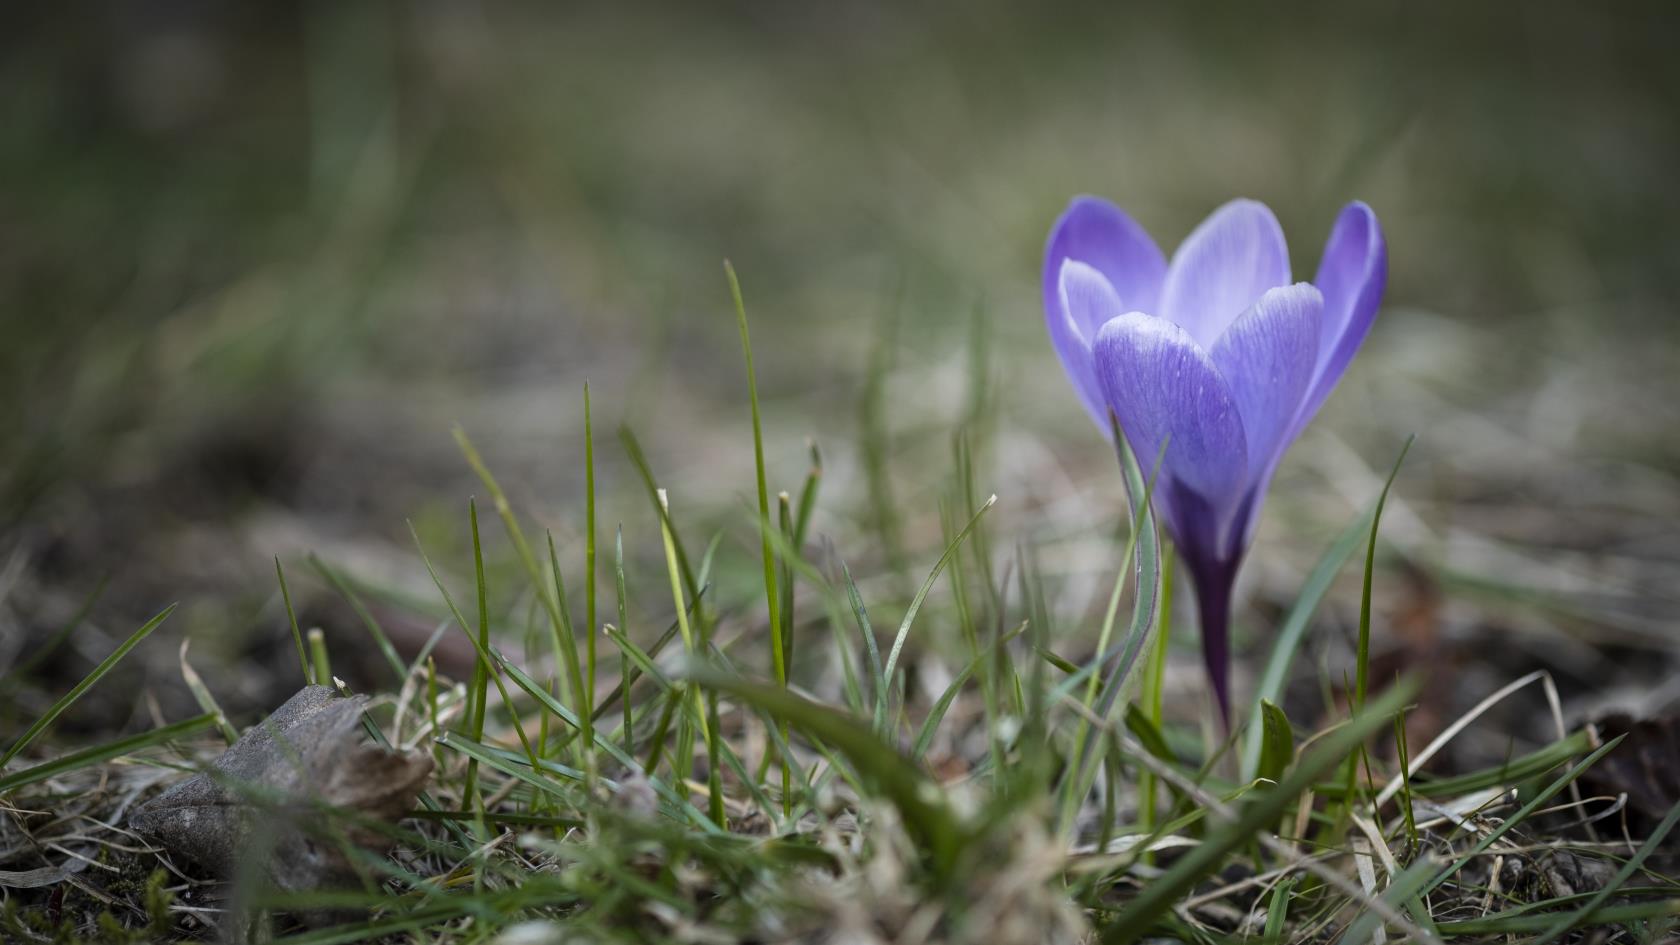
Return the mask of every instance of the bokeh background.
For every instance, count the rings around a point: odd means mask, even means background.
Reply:
[[[296,684],[272,558],[283,558],[308,624],[324,626],[357,688],[377,687],[377,660],[359,676],[357,618],[305,563],[312,551],[353,577],[407,648],[428,637],[440,610],[411,543],[410,520],[450,575],[466,573],[465,500],[479,488],[449,434],[461,423],[524,510],[580,558],[583,384],[592,390],[606,538],[623,522],[627,555],[659,586],[658,533],[614,431],[633,426],[697,545],[719,533],[719,606],[748,609],[755,577],[750,439],[742,365],[722,260],[740,271],[752,323],[774,488],[797,489],[814,438],[826,459],[818,532],[889,613],[907,578],[932,566],[957,430],[975,436],[979,490],[999,493],[992,546],[1038,548],[1068,651],[1077,653],[1114,571],[1123,502],[1111,457],[1075,403],[1042,330],[1037,271],[1045,231],[1073,193],[1101,193],[1126,207],[1169,248],[1228,197],[1264,199],[1285,224],[1297,274],[1310,275],[1336,209],[1355,197],[1377,208],[1393,255],[1386,309],[1338,393],[1283,467],[1243,587],[1242,646],[1260,651],[1318,552],[1371,499],[1408,433],[1419,435],[1390,505],[1378,601],[1384,667],[1432,666],[1442,714],[1529,669],[1552,668],[1576,716],[1614,704],[1655,712],[1670,703],[1680,560],[1680,86],[1674,4],[743,4],[209,3],[10,5],[0,16],[0,652],[5,727],[31,717],[154,611],[181,600],[167,630],[120,670],[127,682],[64,720],[65,732],[135,727],[184,705],[176,640],[231,712],[269,707]],[[1341,586],[1321,615],[1303,672],[1334,681],[1344,665],[1357,588]],[[1186,613],[1182,688],[1199,687]],[[645,626],[667,620],[649,591]]]

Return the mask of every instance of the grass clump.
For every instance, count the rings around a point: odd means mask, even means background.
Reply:
[[[935,504],[941,545],[922,556],[904,544],[913,510],[897,507],[884,487],[881,431],[865,431],[873,535],[855,550],[877,568],[860,582],[838,548],[812,547],[823,461],[816,449],[798,494],[774,491],[740,286],[729,270],[753,413],[754,506],[695,552],[680,485],[661,480],[628,428],[621,435],[658,533],[613,532],[610,607],[600,607],[593,419],[584,426],[585,530],[580,543],[535,534],[463,431],[455,435],[501,524],[514,567],[490,567],[476,501],[468,505],[471,589],[417,546],[418,563],[435,584],[438,630],[418,655],[399,654],[379,615],[401,597],[313,557],[314,570],[352,605],[366,638],[300,631],[283,570],[278,575],[303,681],[333,684],[328,651],[367,644],[391,674],[365,718],[371,735],[397,746],[428,748],[439,767],[417,810],[388,832],[397,845],[390,859],[344,848],[363,880],[353,889],[284,892],[266,887],[259,868],[219,886],[122,832],[121,813],[177,770],[205,759],[218,711],[31,764],[16,764],[51,724],[166,617],[159,614],[7,746],[0,764],[1,852],[49,851],[62,876],[31,886],[10,873],[0,927],[15,942],[114,942],[222,937],[310,945],[357,942],[796,942],[1487,941],[1537,933],[1547,942],[1583,932],[1654,942],[1674,927],[1680,890],[1648,867],[1680,806],[1642,844],[1605,843],[1552,827],[1590,812],[1555,799],[1616,747],[1583,729],[1491,769],[1430,778],[1423,768],[1444,742],[1413,750],[1404,732],[1415,679],[1382,686],[1370,670],[1373,571],[1383,493],[1323,554],[1282,623],[1246,721],[1230,735],[1164,713],[1172,573],[1149,507],[1150,471],[1122,447],[1116,480],[1133,499],[1124,539],[1114,542],[1114,583],[1094,635],[1050,624],[1057,587],[1039,567],[1034,547],[993,535],[976,462],[988,424],[983,364],[969,421],[953,441],[955,473]],[[1353,699],[1312,731],[1285,714],[1281,696],[1318,603],[1362,539],[1367,546]],[[1560,858],[1615,866],[1591,889],[1561,889],[1539,864]],[[110,883],[98,857],[111,850],[164,865],[139,883]],[[472,651],[471,673],[451,679],[431,656],[442,635],[459,635]],[[323,811],[324,837],[343,836],[340,812]],[[582,611],[566,581],[581,556]],[[923,570],[902,595],[898,564]],[[103,908],[67,908],[70,888]],[[884,613],[898,618],[890,637],[876,630]]]

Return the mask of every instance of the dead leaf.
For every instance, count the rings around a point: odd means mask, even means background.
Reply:
[[[1624,714],[1613,714],[1594,721],[1600,736],[1604,741],[1623,734],[1627,738],[1581,778],[1583,786],[1594,793],[1610,796],[1626,793],[1631,813],[1653,823],[1661,819],[1680,798],[1680,719],[1672,714],[1650,719],[1636,719]]]
[[[325,686],[309,686],[297,693],[261,723],[247,731],[204,772],[179,783],[133,812],[130,826],[221,878],[228,878],[256,850],[267,849],[266,873],[278,889],[297,892],[346,886],[357,876],[334,833],[361,847],[378,851],[390,847],[385,836],[347,818],[322,816],[321,805],[392,823],[411,809],[434,764],[426,752],[396,752],[368,742],[360,722],[367,697],[341,697]]]

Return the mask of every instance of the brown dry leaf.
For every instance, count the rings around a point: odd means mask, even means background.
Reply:
[[[308,686],[298,692],[260,724],[247,731],[204,772],[179,783],[137,809],[130,818],[130,826],[220,877],[229,878],[252,851],[267,848],[266,873],[278,888],[294,892],[344,886],[356,875],[331,833],[339,830],[349,841],[369,849],[386,849],[390,842],[378,832],[356,825],[351,818],[322,817],[320,807],[326,805],[359,816],[394,822],[411,809],[434,764],[426,753],[393,751],[368,743],[359,722],[368,697],[341,697],[325,686]]]
[[[1624,714],[1612,714],[1594,722],[1602,740],[1626,734],[1625,740],[1593,768],[1583,774],[1581,783],[1591,792],[1610,796],[1626,793],[1630,811],[1652,822],[1659,821],[1680,798],[1680,718],[1670,714],[1650,719],[1636,719]]]

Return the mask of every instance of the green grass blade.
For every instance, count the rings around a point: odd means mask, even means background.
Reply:
[[[1474,918],[1440,922],[1438,928],[1442,933],[1458,936],[1508,935],[1546,930],[1555,923],[1555,915],[1548,913],[1533,914],[1525,907]],[[1651,902],[1606,906],[1596,909],[1592,916],[1593,923],[1604,925],[1680,916],[1680,898],[1670,898]]]
[[[213,713],[206,713],[106,744],[86,748],[13,773],[0,778],[0,797],[14,790],[82,768],[98,764],[216,727],[217,719]]]
[[[1291,876],[1276,885],[1269,899],[1263,940],[1266,945],[1282,945],[1284,938],[1284,932],[1287,920],[1289,903],[1295,887],[1299,881],[1299,876]]]
[[[552,533],[545,531],[545,536],[552,582],[560,618],[560,645],[564,661],[563,665],[569,679],[573,700],[583,724],[586,749],[593,744],[593,721],[591,697],[587,690],[579,655],[576,634],[571,620],[567,594],[554,543]]]
[[[634,433],[627,424],[618,427],[621,444],[639,475],[650,503],[665,526],[670,528],[675,541],[677,558],[684,585],[690,597],[695,599],[699,597],[700,584],[695,577],[679,534],[670,520],[668,512],[658,497],[660,487]]]
[[[1153,489],[1166,452],[1164,443],[1147,480],[1116,422],[1113,427],[1118,457],[1124,476],[1134,527],[1129,543],[1135,546],[1132,562],[1136,572],[1134,611],[1126,645],[1107,683],[1097,709],[1101,717],[1108,717],[1123,685],[1130,675],[1131,669],[1150,638],[1160,597],[1161,551],[1152,504]]]
[[[1278,781],[1293,760],[1295,748],[1293,732],[1289,720],[1280,706],[1268,700],[1262,700],[1261,705],[1261,724],[1264,733],[1260,763],[1256,775],[1259,779]]]
[[[1175,575],[1175,557],[1170,542],[1162,540],[1161,597],[1157,610],[1157,623],[1155,640],[1150,648],[1141,689],[1147,717],[1156,729],[1164,725],[1165,672],[1170,642],[1170,625]],[[1152,771],[1145,770],[1140,780],[1139,795],[1140,826],[1146,831],[1152,830],[1155,821],[1156,777]],[[1153,854],[1147,854],[1146,860],[1153,863]]]
[[[919,761],[925,754],[939,726],[966,682],[982,668],[989,658],[1002,651],[1007,644],[1026,630],[1028,624],[1023,624],[993,642],[988,652],[976,654],[952,680],[930,710],[915,738],[910,756],[912,760]]]
[[[585,438],[584,451],[586,494],[585,579],[586,603],[586,621],[585,628],[587,671],[585,677],[584,694],[592,705],[597,679],[597,637],[600,631],[598,616],[596,491],[591,399],[589,386],[586,380],[583,387],[584,427]],[[591,710],[587,716],[594,718]]]
[[[886,721],[886,694],[889,688],[883,662],[870,618],[858,588],[846,562],[841,560],[840,565],[849,603],[865,649],[871,678],[871,683],[876,700],[874,726],[878,731],[884,728]]]
[[[1311,619],[1335,578],[1369,529],[1374,510],[1374,504],[1334,540],[1311,570],[1282,625],[1258,684],[1251,718],[1258,719],[1260,700],[1279,701],[1290,670]],[[1244,747],[1242,769],[1245,779],[1253,779],[1259,762],[1262,732],[1258,725],[1250,725]]]
[[[1411,760],[1406,724],[1407,715],[1404,710],[1397,714],[1394,721],[1397,769],[1400,780],[1399,803],[1401,807],[1403,822],[1409,850],[1417,850],[1419,844],[1410,774]]]
[[[492,811],[483,814],[485,822],[518,826],[543,827],[559,832],[588,826],[584,819]],[[433,821],[449,823],[475,819],[477,815],[464,814],[458,811],[417,809],[404,812],[404,819]]]
[[[823,471],[823,462],[821,452],[814,439],[809,446],[810,466],[800,493],[797,515],[793,538],[793,544],[796,548],[804,545],[820,488]]]
[[[768,610],[772,649],[772,659],[777,681],[785,686],[787,679],[786,655],[780,633],[781,623],[780,615],[781,601],[778,593],[775,560],[769,535],[772,523],[763,444],[760,405],[756,384],[756,374],[743,298],[737,274],[728,260],[723,263],[735,309],[737,324],[745,361],[752,426],[764,589]]]
[[[652,655],[642,649],[615,627],[609,626],[606,632],[610,640],[619,647],[623,656],[630,661],[640,675],[645,675],[661,690],[668,690],[674,688],[674,683],[666,677],[653,660]]]
[[[616,612],[618,619],[617,627],[623,633],[627,628],[627,596],[623,544],[623,532],[621,524],[616,530],[614,567]],[[634,730],[634,705],[631,696],[634,679],[629,671],[627,659],[621,651],[620,667],[622,715],[622,722],[626,749],[631,747]]]
[[[376,939],[382,939],[440,924],[480,909],[473,899],[463,896],[415,912],[382,917],[374,920],[364,920],[351,924],[339,925],[274,939],[274,945],[351,945]],[[319,894],[313,894],[309,900],[312,907],[318,898]]]
[[[1591,747],[1590,733],[1582,730],[1529,754],[1503,762],[1498,765],[1461,775],[1429,780],[1410,779],[1410,791],[1415,796],[1430,798],[1449,798],[1496,786],[1514,783],[1541,775],[1568,762]],[[1325,784],[1318,785],[1316,790],[1325,797],[1336,798],[1343,796],[1345,784]]]
[[[410,531],[425,568],[443,599],[456,625],[460,627],[475,651],[475,676],[478,667],[483,667],[486,677],[494,682],[512,721],[517,735],[533,766],[537,764],[536,751],[529,740],[505,687],[496,672],[487,632],[475,638],[467,620],[455,602],[420,542],[417,530],[410,522]],[[481,707],[485,704],[485,692],[480,684],[474,704]],[[483,724],[481,715],[475,727],[477,738],[482,738]],[[477,545],[475,541],[475,564],[482,564],[482,555],[476,553]],[[475,583],[480,588],[485,586],[481,573]],[[470,801],[472,795],[463,792],[463,801]],[[476,526],[476,513],[472,508],[472,521]],[[481,594],[480,607],[486,606]]]
[[[1355,709],[1363,706],[1368,686],[1371,607],[1376,546],[1382,512],[1391,488],[1405,458],[1415,439],[1414,435],[1407,438],[1378,496],[1370,525],[1363,579],[1356,661],[1354,704]]]
[[[225,743],[231,746],[238,738],[238,734],[230,724],[211,691],[187,659],[190,638],[183,638],[179,650],[179,662],[183,680],[201,711],[214,716]]]
[[[782,684],[786,685],[793,661],[793,634],[795,607],[795,580],[791,557],[784,553],[784,563],[779,569],[779,589],[782,596],[780,625],[772,627],[771,633],[781,641],[781,649],[784,666]],[[794,542],[794,525],[789,495],[785,491],[778,494],[778,510],[780,534],[790,548],[793,556],[798,554],[798,547]],[[783,799],[783,816],[791,816],[792,802],[790,759],[783,757],[780,764]]]
[[[595,734],[597,747],[629,770],[642,772],[654,790],[671,803],[682,809],[693,824],[712,834],[723,832],[709,817],[679,795],[660,778],[655,776],[651,766],[644,767],[620,747],[607,739],[598,729]],[[581,722],[570,709],[562,704],[523,671],[493,650],[491,656],[496,664],[516,685],[575,730],[581,731]]]
[[[871,695],[865,695],[858,664],[858,655],[842,636],[836,635],[833,639],[833,647],[841,672],[841,692],[844,697],[846,708],[856,715],[863,717],[872,717],[874,701]],[[832,624],[838,628],[842,624]]]
[[[515,762],[478,741],[446,731],[439,736],[438,741],[441,746],[466,756],[473,762],[514,778],[546,794],[574,803],[577,799],[576,792],[555,781],[543,777],[535,770]],[[582,772],[550,762],[543,766],[545,770],[557,768],[568,773],[575,780],[581,782],[584,776]]]
[[[1146,480],[1127,441],[1111,413],[1112,431],[1116,452],[1128,494],[1132,524],[1112,596],[1099,649],[1107,642],[1126,570],[1135,565],[1135,596],[1133,613],[1120,651],[1094,705],[1089,696],[1099,677],[1091,675],[1085,704],[1090,716],[1104,720],[1112,718],[1113,709],[1139,655],[1145,650],[1156,621],[1156,609],[1161,593],[1161,552],[1151,500],[1156,477],[1155,472]],[[1098,729],[1082,716],[1075,742],[1075,752],[1063,790],[1061,820],[1062,832],[1071,831],[1080,802],[1088,795],[1099,773]],[[1167,445],[1163,443],[1154,468],[1158,471]]]
[[[476,511],[476,501],[469,500],[470,535],[472,544],[478,621],[474,663],[470,685],[467,725],[471,738],[482,742],[487,708],[490,669],[487,654],[490,649],[488,597],[479,521]],[[478,760],[469,756],[462,796],[463,807],[483,810],[477,791]],[[473,631],[463,617],[456,617],[469,636]],[[445,592],[446,601],[453,610],[454,605]],[[438,581],[439,590],[443,590],[442,583]],[[431,575],[437,581],[435,570]]]
[[[702,642],[691,627],[688,619],[674,537],[670,526],[668,494],[662,488],[657,494],[662,513],[661,521],[663,542],[674,605],[685,650],[691,660],[700,658]],[[672,763],[683,765],[674,772],[679,783],[687,779],[692,768],[692,758],[688,750],[690,730],[686,716],[679,721],[677,751]],[[690,687],[693,695],[695,716],[701,723],[702,735],[710,754],[713,749],[713,734],[699,688]]]
[[[545,575],[513,512],[505,493],[462,428],[458,426],[453,431],[457,443],[468,463],[490,494],[495,509],[530,581],[535,597],[549,617],[550,643],[557,667],[567,665],[565,638],[572,636],[569,616],[562,613],[559,603],[546,587],[553,578]],[[576,660],[575,637],[570,659]],[[573,698],[580,698],[575,691]]]
[[[656,666],[654,660],[667,645],[678,637],[678,623],[673,620],[651,647],[644,648],[636,647],[624,634],[611,624],[603,624],[603,634],[620,646],[629,646],[635,648],[635,652],[642,655],[643,663],[631,663],[628,678],[632,685],[642,676],[641,667]],[[621,700],[626,689],[622,678],[620,683],[607,693],[594,708],[597,723],[616,701]],[[580,735],[581,731],[573,730],[560,737],[556,747],[564,747],[571,739]],[[660,675],[657,680],[663,689],[668,689],[672,685]],[[630,656],[621,652],[621,658],[628,660]]]
[[[984,662],[984,656],[975,656],[952,680],[931,708],[919,729],[909,756],[914,760],[920,761],[930,746],[933,738],[948,711],[967,682],[981,666]]]
[[[115,666],[125,656],[145,639],[172,614],[178,605],[171,604],[134,632],[69,691],[57,701],[11,745],[0,759],[0,771],[46,730],[72,705]]]
[[[895,671],[912,624],[928,594],[963,542],[971,533],[982,518],[995,504],[997,500],[995,495],[989,498],[973,515],[968,522],[945,549],[914,597],[901,623],[883,669],[883,676],[889,690],[895,683]],[[887,698],[884,689],[879,698]]]
[[[778,567],[778,588],[781,598],[779,624],[773,632],[781,639],[785,673],[791,676],[794,657],[793,629],[795,622],[795,573],[792,561],[784,560]],[[777,495],[779,535],[778,548],[789,549],[797,555],[800,547],[794,543],[794,526],[790,495],[784,491]]]
[[[322,681],[316,684],[333,686],[334,678],[331,669],[330,655],[326,643],[324,631],[318,627],[313,627],[305,634],[310,652],[314,678]]]
[[[300,663],[300,669],[305,683],[325,684],[325,681],[313,679],[308,654],[287,584],[279,556],[275,555],[274,560],[276,573],[290,629]]]

